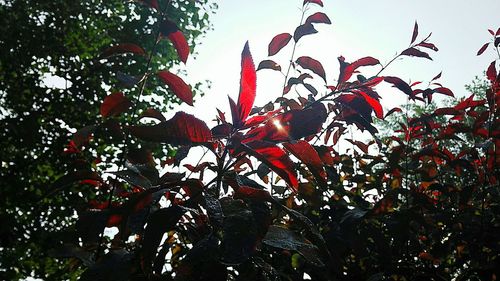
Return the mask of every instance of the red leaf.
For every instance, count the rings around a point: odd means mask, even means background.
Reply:
[[[237,105],[236,104],[232,98],[228,96],[228,98],[230,106],[231,114],[232,118],[233,126],[238,128],[242,126],[243,124],[243,123],[239,116],[238,109]]]
[[[307,3],[311,3],[320,5],[322,8],[323,6],[322,0],[304,0],[303,5],[306,5]]]
[[[488,28],[488,32],[493,36],[495,35],[495,32],[493,30],[489,29]]]
[[[412,97],[414,96],[411,87],[405,82],[399,78],[397,77],[385,76],[384,79],[387,82],[391,84],[393,84],[393,86],[397,88],[404,93]]]
[[[376,59],[372,57],[366,57],[359,59],[356,61],[352,63],[346,63],[344,57],[340,56],[338,59],[341,67],[340,68],[339,83],[342,83],[349,80],[350,78],[356,70],[358,68],[362,66],[371,66],[375,65],[380,64],[379,60]]]
[[[440,72],[440,73],[431,79],[431,82],[436,80],[440,78],[442,74],[442,72]]]
[[[247,186],[241,186],[235,191],[234,198],[241,199],[250,199],[262,201],[271,201],[272,197],[269,193],[269,192],[263,189],[259,189]]]
[[[323,163],[316,150],[306,141],[301,140],[296,142],[286,143],[283,144],[286,149],[305,164],[309,169],[320,185],[326,186],[326,173],[323,167]]]
[[[486,75],[489,81],[493,84],[495,84],[496,79],[497,75],[496,67],[495,63],[497,62],[493,61],[488,68],[486,72]]]
[[[168,71],[164,70],[165,71],[159,71],[157,74],[159,77],[169,88],[177,97],[189,105],[193,106],[193,96],[192,92],[190,88],[181,78],[174,74]]]
[[[264,60],[260,62],[258,66],[257,71],[263,69],[269,69],[277,71],[281,71],[281,66],[274,61],[272,60]]]
[[[321,12],[316,12],[308,17],[305,22],[306,23],[320,23],[331,24],[331,22],[328,16],[325,14]]]
[[[318,32],[311,23],[306,23],[297,27],[294,33],[294,41],[297,42],[302,36],[313,34]]]
[[[210,130],[204,122],[189,114],[182,112],[177,112],[174,117],[166,121],[153,126],[129,126],[128,129],[130,130],[131,134],[141,139],[146,141],[167,143],[174,144],[181,144],[204,143],[208,142],[213,138]]]
[[[365,100],[371,107],[374,111],[377,117],[377,118],[382,119],[384,118],[383,110],[381,105],[379,101],[376,99],[370,96],[364,92],[360,91],[356,92],[360,94],[361,94]]]
[[[436,93],[439,93],[447,96],[454,97],[454,96],[453,92],[449,89],[445,87],[439,87],[432,90]]]
[[[390,115],[396,112],[402,112],[402,109],[398,107],[395,107],[393,108],[386,113],[385,118]]]
[[[478,50],[477,55],[478,56],[484,53],[484,52],[487,48],[489,45],[489,43],[486,43]]]
[[[295,62],[303,68],[310,70],[322,78],[326,81],[326,76],[325,71],[321,63],[318,61],[310,57],[306,56],[300,56]]]
[[[268,47],[268,56],[272,56],[276,54],[284,47],[288,44],[292,37],[293,36],[288,33],[283,33],[276,35],[271,41]]]
[[[140,118],[144,118],[146,117],[150,118],[154,118],[160,121],[166,121],[165,117],[162,114],[162,113],[157,110],[153,108],[148,108],[141,114]]]
[[[434,51],[438,51],[438,48],[432,43],[424,42],[422,42],[416,45],[417,46],[424,47],[430,49]]]
[[[110,57],[110,56],[122,54],[129,53],[140,55],[145,55],[145,51],[139,46],[135,44],[131,43],[123,43],[118,45],[110,47],[103,51],[104,52],[100,55],[104,58]]]
[[[468,108],[473,108],[485,104],[485,100],[480,100],[474,101],[473,99],[475,95],[473,94],[461,102],[454,106],[454,109],[459,110],[464,110]]]
[[[426,58],[430,60],[432,60],[428,53],[424,52],[414,48],[409,48],[405,50],[401,53],[401,55],[412,56]]]
[[[454,108],[439,108],[434,111],[433,115],[437,116],[444,115],[459,115],[460,113],[460,111]]]
[[[238,106],[239,115],[239,119],[244,122],[248,116],[252,108],[255,99],[256,93],[256,72],[252,57],[249,49],[248,42],[246,42],[241,57],[241,68],[240,89],[237,106]]]
[[[418,35],[418,25],[416,21],[415,22],[415,23],[412,36],[411,43],[411,44],[414,43]]]
[[[160,32],[161,36],[166,37],[172,42],[177,52],[179,57],[182,62],[186,63],[190,51],[189,46],[185,37],[183,33],[179,29],[175,23],[167,19],[165,19],[160,25]]]
[[[295,172],[294,164],[287,155],[284,150],[272,143],[264,141],[254,141],[243,145],[247,153],[261,161],[266,164],[269,168],[275,172],[282,178],[297,192],[298,182],[297,176]]]
[[[366,144],[360,141],[349,139],[345,139],[354,145],[356,145],[360,150],[366,154],[368,154],[368,151],[369,145]]]
[[[500,28],[498,28],[495,34],[495,36],[500,36]]]
[[[101,105],[100,110],[101,115],[105,118],[107,117],[116,116],[124,112],[133,105],[132,104],[123,94],[124,93],[118,92],[110,94],[106,97]]]

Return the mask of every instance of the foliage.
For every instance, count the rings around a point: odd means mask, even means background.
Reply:
[[[1,162],[0,173],[2,185],[0,219],[0,280],[14,280],[32,275],[57,280],[68,278],[68,271],[46,253],[63,237],[68,235],[66,228],[75,222],[75,209],[86,202],[86,196],[71,188],[47,197],[53,182],[69,171],[85,166],[77,163],[75,157],[63,153],[62,148],[68,143],[75,128],[91,128],[100,121],[96,120],[100,102],[108,93],[120,91],[126,96],[135,91],[138,87],[133,85],[146,68],[146,55],[130,47],[139,42],[150,53],[155,42],[149,22],[156,19],[157,11],[144,8],[145,3],[118,0],[104,1],[46,1],[8,0],[0,2],[0,40],[3,50],[0,54],[0,129]],[[175,2],[168,10],[168,17],[180,27],[192,48],[197,44],[199,37],[210,28],[208,19],[215,7],[211,2],[203,0]],[[160,110],[166,110],[178,101],[160,81],[151,81],[144,88],[144,97],[150,97],[154,91],[154,98],[141,100],[137,107],[154,107]],[[151,62],[151,70],[180,64],[172,43],[164,39],[156,48],[161,51]],[[111,159],[115,153],[104,143],[95,143],[90,155]],[[159,1],[159,8],[164,10],[168,1]],[[122,41],[128,44],[120,50],[116,49]],[[192,88],[196,93],[203,84],[199,83]],[[113,119],[104,121],[113,126]]]
[[[159,111],[145,110],[133,105],[145,94],[141,86],[133,95],[110,95],[101,103],[101,116],[120,125],[105,133],[107,122],[78,130],[67,153],[80,162],[95,160],[85,155],[95,142],[109,142],[109,148],[121,147],[119,159],[105,159],[99,164],[88,163],[68,172],[53,184],[54,192],[62,192],[70,187],[86,195],[87,205],[79,209],[74,235],[65,237],[51,253],[58,258],[69,257],[74,266],[82,265],[81,280],[302,280],[308,276],[313,280],[448,280],[495,279],[499,267],[499,154],[499,133],[500,75],[496,68],[498,60],[492,61],[486,73],[489,84],[484,98],[476,99],[474,94],[448,107],[443,107],[411,117],[408,107],[394,109],[384,114],[377,91],[381,83],[393,86],[397,93],[406,95],[409,102],[431,103],[433,95],[453,96],[452,91],[438,83],[439,74],[425,88],[417,82],[410,85],[397,76],[382,75],[397,58],[406,56],[430,59],[429,51],[437,51],[437,47],[429,41],[429,36],[419,39],[419,28],[415,22],[409,46],[385,65],[369,56],[353,60],[339,56],[338,80],[328,82],[321,62],[309,56],[294,57],[297,42],[311,39],[316,32],[315,25],[331,23],[329,17],[321,11],[322,0],[304,0],[301,23],[293,32],[277,34],[269,44],[269,58],[290,48],[292,56],[285,68],[270,58],[258,64],[259,71],[283,71],[285,79],[282,96],[262,107],[254,107],[256,92],[256,68],[247,43],[242,50],[240,89],[237,100],[229,99],[231,119],[218,110],[216,126],[211,128],[203,121],[190,114],[178,112],[168,121]],[[157,75],[181,100],[190,103],[183,80],[168,69],[159,70],[147,67],[142,84]],[[390,137],[379,139],[373,118],[382,119],[395,112],[403,112],[402,118]],[[172,40],[181,60],[185,53],[185,46],[179,29],[161,20],[160,34]],[[169,166],[178,167],[192,147],[201,147],[205,152],[196,165],[186,164],[187,173],[172,172]],[[348,133],[356,129],[368,132],[372,140],[368,143],[355,139]],[[178,148],[174,156],[166,158],[159,150],[164,144]],[[352,143],[352,150],[342,151],[337,147],[340,140]],[[148,124],[134,118],[143,115],[156,119],[156,123]],[[500,28],[488,47],[499,48]],[[117,235],[103,235],[107,228],[116,227]],[[158,168],[160,163],[168,167],[166,173]],[[121,137],[116,141],[108,136],[112,133]],[[137,52],[148,47],[132,48]]]

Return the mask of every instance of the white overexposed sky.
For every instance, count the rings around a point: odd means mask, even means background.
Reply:
[[[319,33],[303,37],[298,44],[295,58],[301,55],[308,55],[321,61],[326,71],[329,84],[333,84],[338,75],[338,56],[343,55],[349,63],[364,56],[374,56],[384,64],[409,45],[415,20],[419,23],[420,39],[432,32],[431,42],[439,48],[438,52],[429,51],[433,61],[421,58],[406,57],[390,66],[383,74],[397,76],[409,81],[428,81],[442,70],[442,77],[439,82],[453,91],[457,97],[466,95],[464,85],[470,83],[476,75],[482,75],[488,65],[495,57],[491,49],[478,58],[475,54],[482,44],[492,39],[487,29],[496,30],[500,25],[500,0],[483,0],[479,1],[461,0],[420,1],[398,0],[358,1],[324,0],[324,8],[311,4],[309,14],[318,11],[326,13],[332,21],[331,25],[315,24]],[[267,48],[270,41],[275,35],[284,32],[293,33],[300,20],[302,0],[255,0],[251,1],[229,0],[219,0],[219,9],[212,19],[214,30],[209,32],[197,48],[196,58],[190,57],[185,68],[188,74],[187,83],[211,79],[213,88],[205,92],[204,98],[196,98],[194,107],[184,105],[180,108],[206,121],[212,120],[216,113],[215,107],[229,113],[227,94],[237,100],[239,87],[240,55],[245,42],[249,41],[255,64],[267,58]],[[261,105],[279,96],[284,82],[282,74],[269,70],[258,71],[258,85],[256,105]],[[386,110],[405,101],[404,94],[390,90],[378,92],[383,96],[382,104]],[[270,58],[285,67],[292,50],[291,43],[277,55]],[[369,69],[378,70],[377,66]]]

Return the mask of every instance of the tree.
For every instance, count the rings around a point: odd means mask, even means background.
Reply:
[[[39,277],[61,280],[72,275],[63,267],[48,256],[48,250],[67,233],[64,228],[74,223],[74,208],[81,204],[83,199],[77,192],[65,192],[49,196],[53,181],[78,165],[73,157],[62,152],[71,139],[71,130],[95,124],[100,102],[109,92],[120,91],[127,94],[136,87],[137,76],[144,72],[147,62],[141,54],[120,55],[120,51],[130,53],[128,49],[116,50],[118,42],[140,43],[150,51],[155,42],[150,33],[157,32],[145,23],[167,8],[171,1],[49,1],[6,0],[0,2],[0,40],[3,50],[0,56],[0,105],[1,159],[0,176],[2,180],[0,244],[0,275],[2,280],[12,280],[33,275]],[[182,30],[192,48],[196,45],[200,36],[209,30],[209,15],[216,10],[216,5],[207,0],[175,2],[167,11],[167,17]],[[144,97],[156,93],[151,102],[141,102],[140,107],[154,107],[163,111],[179,100],[156,81],[145,86]],[[164,40],[157,47],[163,51],[150,64],[157,69],[166,65],[171,66],[180,62],[172,43]],[[93,155],[107,156],[103,146],[96,145]],[[194,85],[194,91],[202,84]]]
[[[499,133],[500,73],[496,70],[497,59],[489,65],[486,73],[489,87],[484,98],[469,97],[452,105],[412,116],[407,107],[384,113],[378,93],[381,82],[392,86],[411,102],[430,103],[434,95],[454,96],[451,91],[434,80],[427,84],[409,84],[397,76],[387,74],[387,66],[400,57],[430,58],[430,52],[438,50],[428,37],[420,38],[418,24],[414,26],[409,46],[384,66],[374,57],[350,59],[339,56],[338,80],[328,82],[322,63],[310,56],[294,57],[298,41],[312,40],[316,24],[330,24],[330,19],[321,10],[322,0],[304,0],[300,24],[292,31],[276,35],[269,44],[269,58],[254,64],[249,45],[245,44],[241,56],[240,90],[236,100],[229,98],[230,113],[217,112],[217,125],[210,128],[204,121],[180,111],[168,120],[159,112],[126,105],[140,102],[144,89],[140,87],[127,96],[118,93],[106,96],[100,103],[100,114],[104,121],[91,128],[83,127],[71,138],[76,145],[67,151],[80,165],[69,170],[53,184],[56,192],[81,194],[81,206],[76,209],[76,226],[67,228],[67,235],[54,244],[53,256],[70,259],[77,270],[83,271],[79,280],[297,280],[403,280],[495,279],[499,266],[498,253]],[[282,96],[262,107],[254,107],[256,92],[256,71],[279,71],[286,69]],[[159,70],[150,65],[144,69],[142,86],[155,77],[168,85],[174,95],[189,103],[186,83],[166,67]],[[379,139],[374,121],[399,110],[404,114],[390,138]],[[181,59],[187,45],[180,39],[182,33],[163,19],[146,25],[160,27],[159,35],[168,35]],[[192,147],[201,147],[205,152],[196,163],[184,163],[185,172],[177,170]],[[92,154],[97,144],[119,153],[96,164]],[[355,139],[346,133],[353,130],[365,131],[372,137],[370,142]],[[272,57],[288,49],[292,55],[283,66]],[[340,139],[350,142],[353,149],[345,153],[335,148]],[[500,32],[491,31],[493,46],[498,51]],[[165,155],[160,148],[165,146],[177,148],[175,155]],[[144,114],[157,120],[150,124],[140,120]],[[465,134],[477,142],[470,144],[458,135]],[[108,131],[110,120],[119,125]],[[109,229],[115,229],[117,233],[105,235]],[[149,52],[148,59],[155,58],[155,52]]]

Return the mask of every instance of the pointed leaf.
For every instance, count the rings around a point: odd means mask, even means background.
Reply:
[[[264,60],[260,62],[258,66],[257,71],[263,69],[269,69],[277,71],[281,71],[281,66],[274,61],[272,60]]]
[[[434,51],[438,51],[438,48],[432,43],[426,42],[422,42],[416,45],[417,46],[418,46],[433,50]]]
[[[106,58],[110,57],[110,56],[123,54],[130,53],[138,55],[145,55],[145,51],[139,46],[135,44],[131,43],[124,43],[114,46],[110,47],[103,51],[103,52],[100,57]]]
[[[412,36],[411,43],[411,44],[414,43],[418,35],[418,25],[416,21],[415,22],[415,23]]]
[[[432,60],[428,53],[421,51],[415,48],[409,48],[405,50],[401,53],[401,55],[412,56],[426,58],[430,60]]]
[[[310,57],[306,56],[300,56],[295,62],[303,68],[310,70],[322,78],[326,81],[326,76],[325,71],[321,63],[318,61]]]
[[[165,19],[160,25],[160,33],[162,37],[167,37],[173,44],[181,61],[186,63],[190,51],[189,46],[185,37],[183,33],[181,32],[176,24],[168,19]]]
[[[208,142],[212,139],[211,131],[203,121],[198,119],[192,115],[182,112],[177,112],[175,116],[171,119],[153,126],[129,126],[128,128],[131,134],[143,140],[148,141],[175,144],[198,144]]]
[[[128,169],[127,170],[123,170],[115,172],[111,172],[111,174],[113,174],[121,178],[133,186],[138,186],[147,189],[151,188],[152,186],[151,182],[145,177],[139,173],[135,171]]]
[[[398,89],[411,97],[413,97],[413,92],[410,86],[405,82],[399,78],[397,77],[385,76],[383,80],[391,84]]]
[[[384,118],[385,118],[390,115],[396,112],[402,112],[402,109],[398,107],[395,107],[393,108],[387,112]]]
[[[236,128],[238,128],[242,126],[243,124],[242,120],[240,118],[238,110],[238,107],[232,98],[228,96],[232,118],[233,126]]]
[[[322,0],[304,0],[303,5],[306,5],[307,3],[311,3],[319,5],[322,7],[323,7],[323,3]]]
[[[140,116],[140,118],[152,118],[156,119],[160,121],[166,121],[166,119],[161,112],[160,113],[157,109],[151,108],[147,108]]]
[[[311,23],[306,23],[297,27],[294,33],[294,41],[297,42],[298,42],[299,39],[306,35],[308,35],[313,34],[318,32]]]
[[[287,155],[281,148],[270,142],[262,141],[257,140],[243,145],[245,150],[249,155],[253,156],[264,163],[272,170],[275,172],[289,184],[295,191],[298,186],[298,181],[294,166],[294,164]]]
[[[161,81],[166,84],[173,93],[180,99],[189,105],[193,106],[193,94],[190,87],[178,76],[165,70],[163,71],[159,71],[157,74]]]
[[[306,23],[318,23],[331,24],[331,22],[328,16],[325,14],[321,12],[316,12],[308,17],[305,22]]]
[[[248,116],[253,106],[256,94],[256,72],[255,68],[249,48],[248,42],[246,42],[241,57],[241,67],[240,90],[237,104],[239,112],[239,119],[244,122]]]
[[[440,72],[440,73],[431,79],[431,82],[436,80],[440,78],[442,74],[442,72]]]
[[[288,33],[283,33],[276,35],[271,41],[268,47],[268,56],[272,56],[276,54],[283,48],[288,44],[292,37],[293,36]]]
[[[342,56],[338,58],[340,65],[339,83],[342,83],[349,80],[353,74],[357,69],[358,68],[364,66],[373,66],[381,63],[376,59],[372,57],[366,57],[359,59],[354,62],[350,64],[345,62],[344,56],[343,58]]]
[[[449,89],[445,87],[439,87],[432,90],[436,93],[439,93],[447,96],[454,97],[454,96],[453,92]]]
[[[286,149],[305,164],[309,169],[319,184],[326,186],[326,172],[323,167],[323,163],[316,150],[307,142],[303,140],[300,140],[296,142],[285,143],[283,144]]]
[[[478,50],[477,55],[478,56],[484,53],[485,49],[486,50],[490,43],[488,43],[490,42],[486,43]]]
[[[356,92],[360,94],[361,94],[365,100],[371,107],[375,113],[377,117],[377,118],[382,119],[384,118],[383,110],[381,105],[380,102],[376,99],[370,96],[364,92],[360,91]]]
[[[116,116],[124,112],[132,106],[132,103],[126,98],[122,92],[116,92],[106,96],[106,97],[100,107],[100,111],[101,115],[105,118],[109,117]]]
[[[493,61],[488,68],[486,72],[487,79],[493,84],[495,84],[496,79],[497,75],[496,67],[496,63],[497,62]]]

